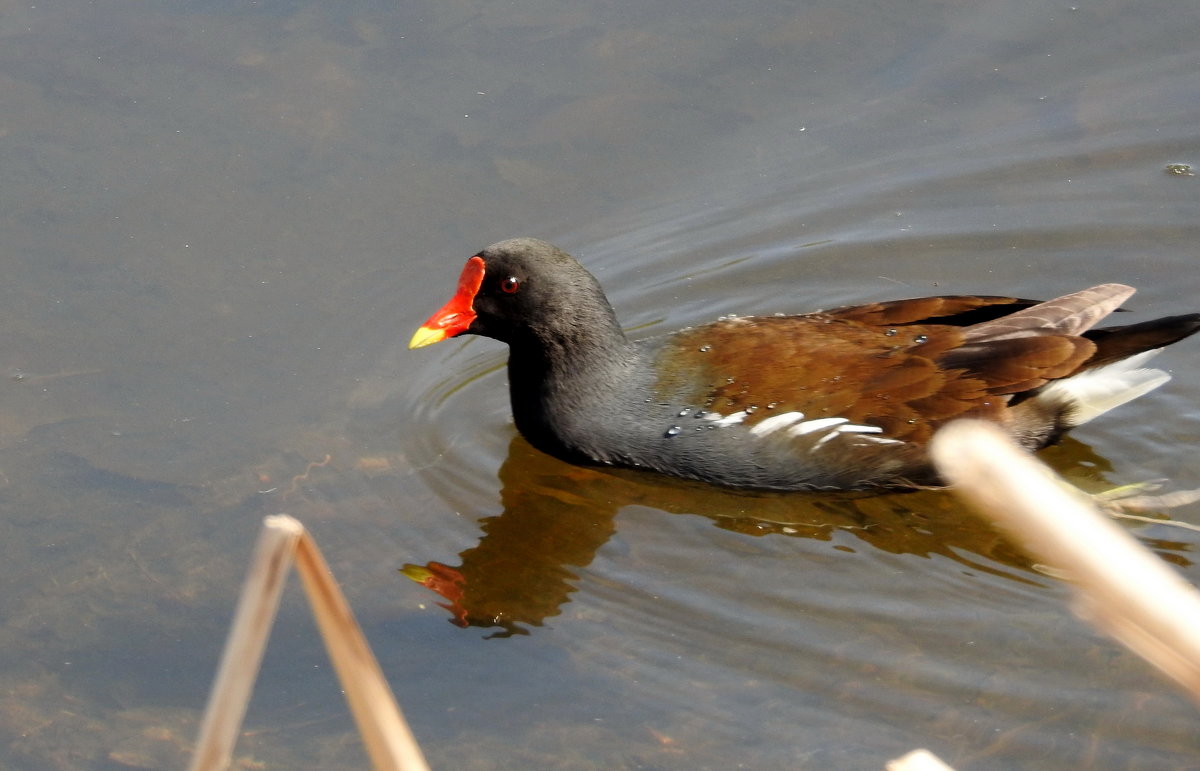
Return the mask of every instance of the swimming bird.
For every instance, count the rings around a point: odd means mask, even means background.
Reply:
[[[577,260],[551,244],[529,237],[495,243],[466,260],[454,296],[416,331],[409,345],[414,349],[466,333],[489,337],[509,345],[508,378],[515,427],[536,449],[572,463],[633,468],[735,488],[786,490],[901,488],[939,484],[925,448],[937,428],[959,417],[993,421],[1031,451],[1048,445],[1067,431],[1166,383],[1168,373],[1142,366],[1160,349],[1200,330],[1200,313],[1178,315],[1122,326],[1094,328],[1136,291],[1122,284],[1103,284],[1045,302],[995,296],[942,296],[881,302],[794,315],[730,317],[640,341],[627,338],[598,281]]]

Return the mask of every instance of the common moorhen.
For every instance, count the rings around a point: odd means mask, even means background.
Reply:
[[[547,242],[520,237],[492,245],[467,260],[454,297],[413,335],[411,349],[463,334],[485,335],[510,345],[508,372],[512,410],[517,428],[534,447],[569,462],[637,468],[731,487],[780,490],[906,487],[937,483],[925,450],[930,437],[943,423],[959,417],[983,418],[1002,425],[1027,449],[1041,448],[1071,429],[1168,381],[1168,373],[1141,367],[1158,349],[1200,330],[1200,314],[1179,315],[1125,326],[1091,329],[1136,291],[1122,284],[1104,284],[1046,302],[991,296],[947,296],[874,303],[800,315],[732,317],[637,342],[627,339],[597,280],[573,258]]]

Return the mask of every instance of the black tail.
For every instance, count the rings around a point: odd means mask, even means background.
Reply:
[[[1094,329],[1084,332],[1082,336],[1096,344],[1097,350],[1080,368],[1087,369],[1116,362],[1145,351],[1163,347],[1186,338],[1200,330],[1200,312],[1169,317],[1123,326]]]

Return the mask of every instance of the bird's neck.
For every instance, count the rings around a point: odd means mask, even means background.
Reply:
[[[562,457],[570,457],[579,453],[571,427],[575,416],[601,414],[631,388],[638,368],[639,355],[637,349],[625,336],[612,313],[569,325],[558,324],[551,334],[543,333],[510,342],[508,373],[512,411],[518,429],[535,447]]]

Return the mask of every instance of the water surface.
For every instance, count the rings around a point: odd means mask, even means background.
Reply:
[[[448,296],[463,259],[496,239],[533,234],[562,244],[598,275],[627,327],[644,336],[731,313],[775,313],[934,293],[974,292],[1044,297],[1111,280],[1140,286],[1130,319],[1196,310],[1197,177],[1167,173],[1168,163],[1200,164],[1199,9],[1176,3],[740,3],[443,2],[1,6],[0,212],[5,228],[0,399],[0,765],[16,769],[177,767],[185,762],[260,517],[287,510],[316,534],[435,768],[871,768],[920,745],[960,768],[1182,768],[1196,765],[1195,709],[1140,661],[1071,617],[1062,588],[941,492],[870,497],[745,495],[630,474],[577,469],[537,454],[511,428],[499,344],[475,338],[407,352],[410,332]],[[300,593],[289,588],[237,752],[243,766],[359,768],[366,762]],[[1200,487],[1196,344],[1184,343],[1160,359],[1177,377],[1160,391],[1090,425],[1042,457],[1089,490],[1163,476],[1176,488]],[[1133,531],[1195,582],[1193,533],[1147,524]],[[1169,513],[1196,522],[1195,506]]]

